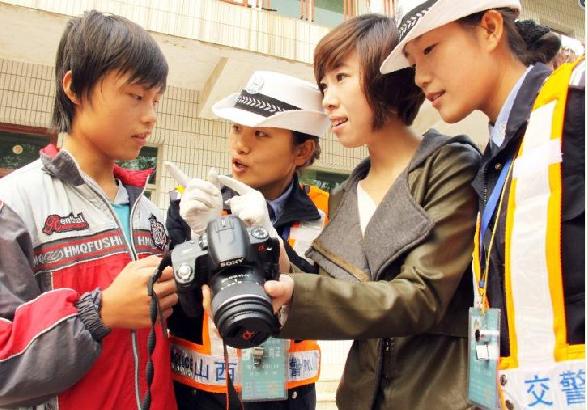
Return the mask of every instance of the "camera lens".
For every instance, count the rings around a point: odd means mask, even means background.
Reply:
[[[212,313],[215,324],[226,344],[236,348],[249,348],[263,343],[268,337],[279,329],[279,323],[272,310],[271,300],[263,289],[263,276],[251,268],[241,266],[237,268],[230,268],[230,274],[222,275],[216,275],[211,282],[212,300]]]

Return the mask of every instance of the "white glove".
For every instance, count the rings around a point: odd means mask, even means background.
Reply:
[[[267,208],[267,203],[262,193],[249,186],[242,182],[226,176],[218,175],[218,182],[239,194],[226,201],[230,207],[231,213],[239,218],[249,225],[259,225],[266,229],[271,237],[279,238],[277,232],[273,226]]]
[[[206,229],[209,221],[221,215],[223,206],[221,192],[217,180],[218,172],[215,168],[211,168],[208,174],[208,181],[197,178],[190,178],[186,175],[172,162],[166,161],[165,164],[168,170],[179,184],[184,186],[185,190],[182,194],[179,206],[180,210],[180,215],[189,226],[192,232],[192,237],[202,234]]]

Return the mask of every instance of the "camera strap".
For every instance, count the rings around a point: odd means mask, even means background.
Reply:
[[[243,410],[243,406],[241,402],[231,379],[229,369],[229,357],[227,348],[225,343],[223,340],[224,361],[226,380],[227,385],[226,396],[226,410]]]
[[[160,318],[160,324],[164,337],[167,334],[165,320],[161,314],[160,316],[161,311],[157,295],[153,289],[154,285],[159,279],[166,266],[171,266],[171,254],[165,254],[152,276],[150,277],[147,285],[148,289],[148,294],[151,298],[150,305],[150,311],[151,327],[148,339],[148,350],[146,370],[147,392],[141,404],[141,410],[149,410],[151,403],[151,387],[154,375],[154,370],[152,357],[156,344],[156,328],[158,314]]]

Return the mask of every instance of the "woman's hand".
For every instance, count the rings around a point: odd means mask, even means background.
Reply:
[[[267,294],[271,297],[274,313],[278,312],[282,306],[291,304],[293,294],[294,284],[292,277],[288,275],[281,274],[279,280],[279,281],[272,280],[265,282],[264,287]]]
[[[288,275],[281,274],[279,280],[279,281],[272,280],[265,282],[264,287],[265,290],[272,300],[272,305],[274,313],[278,312],[282,306],[290,304],[292,299],[294,284],[293,279]],[[203,307],[209,317],[213,317],[211,310],[211,301],[212,297],[210,289],[208,285],[203,285],[201,290],[203,295]]]

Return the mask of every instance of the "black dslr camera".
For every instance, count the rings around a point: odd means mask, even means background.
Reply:
[[[180,304],[187,316],[195,317],[199,309],[201,286],[206,283],[210,286],[212,297],[211,303],[213,320],[222,337],[227,345],[238,348],[249,348],[263,343],[271,334],[275,334],[279,328],[278,320],[273,313],[271,300],[262,287],[265,281],[272,279],[277,280],[279,275],[279,258],[280,248],[278,239],[270,238],[266,229],[258,226],[247,228],[238,217],[230,215],[217,218],[209,222],[206,232],[197,239],[184,242],[173,249],[171,256]]]

